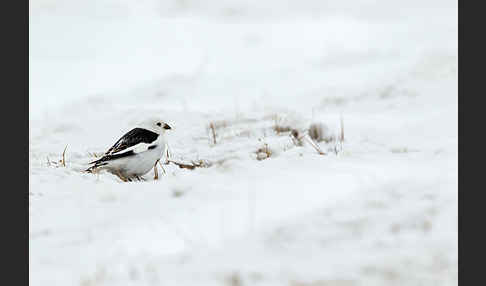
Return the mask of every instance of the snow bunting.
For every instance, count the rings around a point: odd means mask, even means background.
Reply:
[[[167,145],[167,141],[164,135],[167,131],[172,129],[168,124],[158,119],[148,119],[135,128],[131,130],[124,135],[99,159],[88,164],[95,164],[85,171],[90,172],[105,170],[120,177],[124,181],[130,181],[134,178],[140,179],[141,176],[149,172],[161,158],[166,151]]]

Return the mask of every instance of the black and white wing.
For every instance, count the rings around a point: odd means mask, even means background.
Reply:
[[[126,149],[134,149],[130,147],[136,147],[136,145],[143,144],[143,145],[151,143],[157,139],[159,135],[158,134],[143,128],[134,128],[121,137],[111,148],[109,148],[105,155],[110,155],[118,153],[122,151],[129,151]]]
[[[98,160],[91,162],[97,164],[110,160],[128,156],[134,155],[138,152],[145,151],[152,148],[150,144],[158,138],[158,134],[149,130],[141,128],[134,128],[121,137],[104,155],[103,157]]]

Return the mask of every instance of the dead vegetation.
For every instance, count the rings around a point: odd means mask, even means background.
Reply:
[[[231,139],[235,137],[245,137],[249,138],[254,130],[246,125],[252,123],[257,123],[260,121],[258,119],[246,118],[236,118],[238,119],[213,121],[209,122],[206,128],[206,131],[209,145],[214,146],[218,144],[227,139]],[[234,127],[229,130],[223,130],[229,126]],[[244,127],[240,128],[242,124]]]
[[[326,155],[326,153],[322,151],[318,145],[319,144],[317,144],[310,138],[306,136],[303,137],[310,143],[310,144],[318,153],[318,154],[322,155]]]
[[[271,157],[272,156],[272,152],[270,148],[269,148],[267,143],[264,143],[263,147],[260,148],[256,150],[255,155],[256,153],[256,159],[260,161],[260,160],[264,160]]]
[[[315,141],[318,142],[322,142],[329,143],[337,141],[344,142],[344,124],[342,116],[340,119],[340,132],[338,138],[333,134],[332,133],[329,128],[326,124],[320,122],[316,123],[312,123],[309,127],[308,132],[309,137]]]
[[[99,158],[101,158],[104,154],[105,153],[99,152],[87,152],[90,157]]]
[[[297,128],[284,124],[282,118],[277,115],[273,115],[274,124],[272,128],[278,136],[282,133],[286,133],[290,131],[289,137],[290,136],[294,145],[299,147],[304,146],[305,140],[312,147],[316,150],[318,154],[323,155],[327,155],[321,148],[318,143],[323,142],[327,144],[334,142],[335,144],[331,151],[334,151],[337,155],[339,151],[338,142],[342,144],[344,141],[344,125],[342,117],[340,119],[340,131],[339,135],[335,135],[326,124],[319,122],[314,123],[310,124],[309,128],[303,131],[301,131]]]
[[[340,131],[337,137],[331,133],[327,125],[320,123],[315,123],[311,124],[308,130],[309,140],[310,144],[317,149],[318,146],[316,142],[334,143],[334,146],[330,149],[337,155],[342,149],[342,145],[345,139],[344,132],[344,121],[341,115],[340,122]]]
[[[308,142],[320,155],[326,155],[326,153],[322,151],[320,147],[306,134],[303,134],[296,129],[293,129],[290,135],[294,144],[297,146],[303,146],[304,144],[303,145],[304,140]]]
[[[300,133],[297,129],[293,129],[290,134],[290,136],[295,146],[299,146],[300,147],[304,145],[303,140],[303,136],[300,135]]]
[[[66,162],[65,157],[67,146],[67,144],[62,153],[61,158],[59,161],[51,161],[48,156],[47,159],[47,166],[53,166],[57,168],[58,167],[66,167]]]
[[[154,180],[158,180],[159,177],[158,172],[157,164],[159,164],[162,169],[163,173],[166,174],[166,172],[161,163],[160,164],[160,160],[157,160],[154,165]]]
[[[221,120],[217,121],[212,121],[208,124],[207,129],[208,136],[210,144],[211,145],[216,145],[218,141],[217,139],[218,137],[217,131],[220,129],[228,127],[231,123],[227,120]]]
[[[206,128],[210,146],[221,145],[225,138],[240,137],[252,137],[251,134],[259,134],[254,130],[262,131],[264,138],[269,130],[274,131],[276,135],[282,135],[287,134],[291,139],[293,144],[287,147],[310,145],[319,155],[327,155],[329,151],[338,154],[342,148],[336,143],[344,141],[344,126],[342,116],[340,122],[341,128],[340,133],[335,133],[331,132],[327,125],[321,122],[314,122],[306,129],[300,129],[292,125],[299,125],[295,122],[291,124],[281,116],[277,115],[266,116],[262,119],[242,119],[228,120],[210,121]],[[161,166],[163,173],[167,173],[162,165],[168,165],[172,163],[181,169],[194,170],[198,168],[206,168],[223,165],[223,163],[230,158],[226,158],[215,161],[202,160],[198,159],[194,160],[172,160],[169,155],[169,149],[167,149],[166,157],[165,161],[157,161],[154,165],[154,180],[159,180],[159,173],[157,163]],[[277,154],[273,151],[279,150],[279,148],[275,149],[271,148],[268,143],[262,143],[261,147],[257,148],[253,153],[258,161],[265,160]],[[326,146],[327,150],[326,153],[318,143],[319,142],[329,143],[336,142],[335,146]],[[221,128],[236,127],[230,129],[231,136],[224,136],[224,134],[217,134],[222,132]],[[103,153],[88,152],[89,155],[96,158],[103,156]],[[267,124],[262,124],[261,120],[274,122],[269,129]],[[250,123],[264,125],[260,127],[251,127]],[[284,151],[289,150],[285,146]]]
[[[309,137],[313,140],[317,142],[322,142],[329,143],[335,141],[335,137],[330,131],[329,127],[326,125],[322,123],[313,123],[309,126],[308,133]]]
[[[292,129],[293,128],[288,125],[284,125],[283,122],[282,118],[277,115],[275,115],[274,118],[274,124],[272,128],[276,133],[278,135],[280,135],[280,133],[290,132]]]
[[[154,180],[158,180],[159,176],[158,175],[158,171],[157,164],[159,164],[165,176],[166,172],[159,158],[159,160],[156,161],[154,165]],[[164,164],[166,165],[169,164],[169,161],[171,157],[169,150],[169,146],[167,143],[166,154],[166,160]]]
[[[200,160],[195,161],[191,161],[191,163],[184,163],[171,160],[168,160],[169,163],[172,163],[178,166],[179,168],[184,169],[194,170],[196,168],[207,168],[213,165],[212,164],[212,163],[208,161]]]
[[[209,125],[209,129],[211,132],[212,139],[213,145],[216,145],[217,143],[216,136],[215,125],[212,121]]]

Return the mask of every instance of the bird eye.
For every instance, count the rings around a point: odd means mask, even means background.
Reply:
[[[162,125],[159,121],[156,125],[160,127]]]

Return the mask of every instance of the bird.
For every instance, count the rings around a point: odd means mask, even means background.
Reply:
[[[162,120],[155,118],[149,118],[142,122],[122,136],[113,146],[108,149],[100,159],[93,161],[88,164],[94,164],[85,171],[93,173],[105,170],[117,176],[124,181],[131,181],[134,179],[142,180],[141,176],[149,172],[157,163],[167,151],[167,141],[166,136],[168,131],[172,130],[172,127]]]

